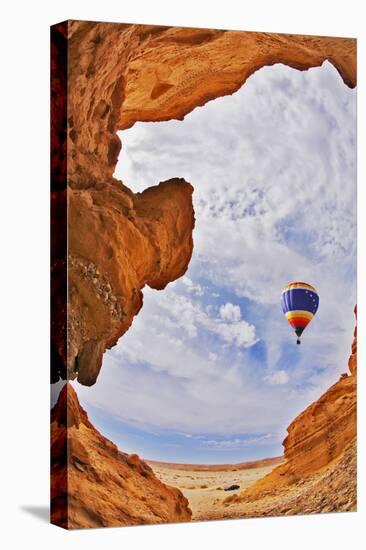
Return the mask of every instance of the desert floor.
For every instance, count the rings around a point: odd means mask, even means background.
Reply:
[[[193,521],[214,519],[256,517],[355,511],[357,502],[356,493],[356,446],[353,442],[334,460],[311,476],[293,481],[290,485],[277,488],[270,494],[259,496],[258,500],[247,500],[245,495],[239,494],[278,465],[283,459],[268,459],[252,463],[243,463],[236,465],[207,466],[203,465],[180,465],[149,462],[158,477],[165,483],[179,488],[189,501],[189,505],[193,513],[192,517]],[[233,491],[223,491],[224,487],[231,484],[240,484],[240,489]]]
[[[214,519],[220,517],[227,517],[228,509],[228,504],[223,501],[231,495],[238,494],[269,472],[281,462],[281,457],[262,461],[232,465],[183,465],[148,461],[157,477],[166,484],[179,488],[187,499],[193,514],[192,520]],[[239,489],[225,492],[224,488],[232,484],[240,485]]]

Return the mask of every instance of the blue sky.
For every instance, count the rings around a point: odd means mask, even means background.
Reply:
[[[183,177],[194,186],[193,202],[196,214],[193,256],[186,275],[160,291],[144,288],[144,306],[131,327],[114,348],[106,353],[98,382],[91,388],[75,385],[93,423],[124,450],[148,458],[181,462],[236,462],[280,454],[287,424],[346,371],[354,324],[353,312],[356,296],[356,91],[347,88],[330,62],[321,67],[302,72],[280,65],[262,68],[234,95],[216,99],[186,116],[185,120],[159,123],[140,123],[120,134],[122,149],[115,175],[136,192],[173,177]],[[297,347],[294,335],[280,310],[281,289],[292,280],[304,280],[316,286],[321,299],[318,313],[303,335],[302,345]]]

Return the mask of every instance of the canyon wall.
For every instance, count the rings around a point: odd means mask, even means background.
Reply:
[[[150,466],[135,454],[129,455],[118,450],[117,446],[100,434],[89,421],[87,414],[80,405],[76,394],[70,383],[65,383],[59,395],[58,400],[51,413],[51,522],[66,528],[85,528],[190,521],[191,515],[187,500],[178,489],[165,485],[154,474]]]
[[[160,289],[184,273],[191,258],[194,220],[191,186],[182,180],[175,179],[136,195],[112,177],[122,144],[115,132],[130,127],[137,121],[181,120],[193,109],[217,97],[233,93],[257,70],[266,65],[283,63],[300,70],[321,65],[325,59],[333,62],[347,86],[356,86],[356,43],[354,39],[138,25],[69,21],[52,27],[52,133],[51,172],[52,196],[52,381],[77,377],[80,383],[90,385],[96,382],[105,349],[113,346],[129,327],[142,305],[142,290],[145,284]],[[70,214],[67,228],[59,224],[66,219],[67,203]],[[69,281],[65,280],[67,262],[69,266]]]
[[[119,337],[127,331],[143,303],[142,289],[146,284],[155,289],[162,289],[170,282],[183,275],[187,268],[193,249],[192,232],[194,225],[194,217],[192,205],[192,186],[183,180],[172,179],[135,195],[127,189],[118,189],[112,185],[87,190],[69,189],[68,282],[69,287],[68,348],[69,379],[76,377],[81,384],[90,385],[94,383],[101,367],[104,350],[116,344]]]
[[[100,371],[104,351],[114,345],[130,326],[142,306],[144,285],[161,290],[170,282],[183,275],[192,256],[194,219],[191,184],[177,177],[136,194],[112,176],[122,146],[116,131],[129,128],[138,121],[182,120],[187,113],[217,97],[233,93],[243,85],[248,77],[263,66],[283,63],[300,70],[318,66],[328,59],[336,68],[347,86],[356,86],[356,41],[352,39],[107,23],[69,21],[54,26],[51,35],[51,145],[51,272],[51,341],[51,380],[74,379],[85,385],[94,384]],[[123,453],[93,427],[70,385],[66,383],[52,412],[52,521],[65,527],[90,527],[178,521],[187,521],[192,517],[186,500],[180,492],[161,483],[146,463],[136,456]],[[349,364],[350,371],[290,425],[285,443],[286,462],[250,489],[243,498],[249,500],[295,482],[301,476],[308,476],[341,455],[346,445],[353,445],[355,434],[356,342]]]
[[[356,86],[355,39],[200,29],[70,21],[67,28],[69,93],[68,102],[68,175],[71,186],[86,187],[112,177],[121,147],[116,131],[131,127],[137,121],[158,121],[183,118],[187,113],[215,98],[233,93],[243,85],[248,77],[263,66],[283,63],[300,70],[321,65],[326,60],[332,62],[348,86]]]
[[[354,332],[354,339],[352,345],[352,351],[348,363],[349,370],[317,400],[296,417],[287,429],[288,434],[283,443],[285,462],[241,494],[240,501],[245,502],[261,499],[269,495],[273,496],[279,490],[310,478],[333,462],[342,459],[343,454],[355,455],[356,449],[356,435],[357,424],[356,420],[357,390],[357,326]]]

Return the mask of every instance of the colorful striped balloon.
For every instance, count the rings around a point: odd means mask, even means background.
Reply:
[[[319,306],[319,297],[315,288],[310,284],[302,282],[293,282],[286,286],[282,292],[282,296],[281,301],[282,309],[289,323],[295,330],[296,335],[298,336],[297,343],[300,344],[300,337],[303,331],[313,318]]]

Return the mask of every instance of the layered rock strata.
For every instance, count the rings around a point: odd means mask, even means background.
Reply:
[[[334,462],[342,462],[343,454],[347,451],[349,458],[349,463],[355,465],[356,428],[357,376],[357,326],[354,332],[354,339],[352,345],[352,352],[348,362],[349,372],[342,374],[339,380],[325,392],[322,396],[303,411],[287,428],[288,434],[283,443],[285,462],[245,491],[240,497],[241,502],[247,502],[275,495],[279,490],[307,480],[316,475]],[[354,490],[354,499],[353,506],[355,506],[356,494]],[[354,484],[356,479],[354,470]]]
[[[98,432],[90,422],[86,412],[80,405],[75,391],[69,383],[65,383],[59,395],[58,401],[51,412],[51,522],[69,529],[190,521],[191,515],[187,500],[178,489],[166,485],[157,478],[148,464],[142,460],[135,454],[129,455],[118,450],[117,446]]]

